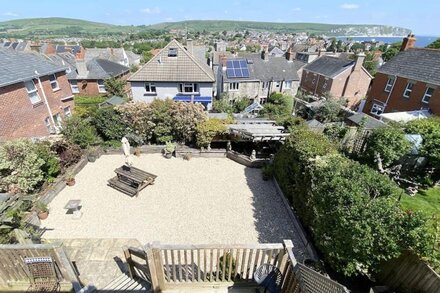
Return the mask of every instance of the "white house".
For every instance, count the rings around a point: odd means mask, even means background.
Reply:
[[[149,102],[155,99],[164,99],[169,98],[177,101],[181,101],[199,103],[203,104],[207,110],[211,109],[213,96],[213,86],[215,81],[214,74],[211,68],[193,56],[188,50],[175,40],[173,40],[147,63],[129,78],[131,85],[132,95],[134,101],[144,101]]]

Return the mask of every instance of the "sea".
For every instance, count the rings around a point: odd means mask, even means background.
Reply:
[[[341,40],[345,40],[348,38],[356,42],[371,41],[381,41],[385,43],[390,44],[402,41],[404,37],[371,37],[367,36],[353,37],[342,36],[340,37],[336,37],[336,39]],[[416,42],[416,47],[423,48],[427,46],[436,40],[440,37],[430,36],[416,36],[417,41]]]

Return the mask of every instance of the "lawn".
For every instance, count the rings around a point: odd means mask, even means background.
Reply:
[[[440,218],[440,188],[432,188],[425,190],[420,191],[417,195],[413,197],[409,196],[402,196],[401,203],[404,209],[418,210],[430,216],[435,215]]]

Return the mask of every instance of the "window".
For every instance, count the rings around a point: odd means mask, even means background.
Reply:
[[[190,94],[194,93],[198,93],[198,84],[194,83],[182,83],[180,84],[179,85],[179,92],[182,93]]]
[[[176,48],[169,48],[168,51],[168,57],[177,57],[177,55],[178,49]]]
[[[292,81],[285,81],[284,84],[284,89],[291,89],[292,87]]]
[[[145,83],[145,87],[146,93],[156,93],[156,87],[154,83]]]
[[[424,95],[422,99],[422,102],[428,104],[434,92],[434,88],[431,88],[429,86],[426,90]]]
[[[38,93],[37,89],[32,79],[31,81],[26,81],[25,84],[26,89],[31,102],[33,104],[39,103],[41,100]]]
[[[262,82],[262,88],[263,90],[268,89],[269,86],[269,82]]]
[[[382,114],[384,109],[384,106],[377,104],[373,104],[372,108],[370,112],[370,113],[378,116]]]
[[[260,98],[260,104],[262,105],[266,103],[267,102],[267,98]]]
[[[103,80],[98,80],[98,89],[99,93],[106,93],[106,90],[105,85]]]
[[[408,98],[409,98],[412,91],[413,85],[415,84],[408,82],[404,92],[403,95],[403,97]]]
[[[80,92],[79,89],[77,80],[71,80],[70,83],[71,89],[73,94],[74,93],[78,93]]]
[[[316,81],[316,80],[315,76],[312,81],[312,85],[315,85]]]
[[[281,84],[281,82],[277,81],[275,82],[274,83],[276,88],[279,88]]]
[[[239,89],[239,82],[232,82],[230,83],[229,84],[229,90],[232,91],[238,91]]]
[[[70,106],[66,107],[64,109],[64,116],[66,117],[70,117],[72,115],[71,111]]]
[[[327,81],[325,81],[322,87],[322,88],[324,91],[327,87]]]
[[[394,84],[395,78],[389,78],[385,87],[385,91],[384,89],[385,92],[389,92],[391,91]]]
[[[55,122],[56,126],[56,127],[61,128],[62,128],[62,119],[60,113],[58,113],[54,115],[53,118]]]
[[[54,74],[53,74],[49,76],[50,83],[53,91],[58,90],[59,88],[59,86],[56,75]]]
[[[50,133],[54,132],[51,130],[53,130],[51,126],[50,119],[48,116],[44,121],[46,126],[49,133]]]

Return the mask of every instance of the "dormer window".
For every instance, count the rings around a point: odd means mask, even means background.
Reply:
[[[168,57],[177,57],[177,55],[178,49],[176,48],[169,48],[168,51]]]

